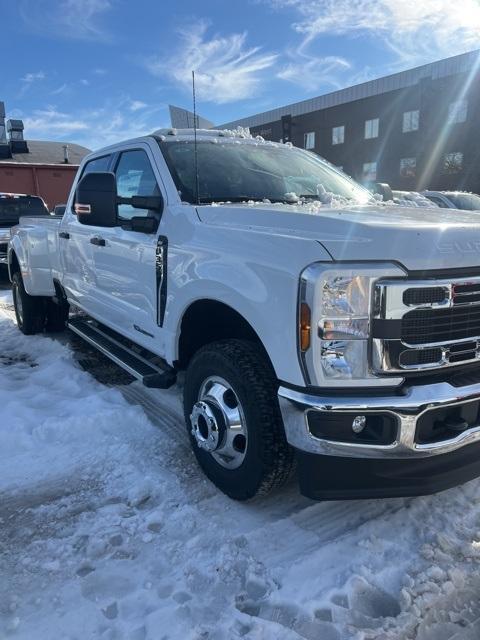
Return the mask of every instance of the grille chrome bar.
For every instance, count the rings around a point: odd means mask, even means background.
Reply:
[[[480,277],[417,281],[399,280],[378,281],[375,286],[375,309],[373,319],[374,330],[371,347],[372,367],[376,373],[395,373],[419,370],[431,370],[476,362],[480,362]],[[382,333],[375,334],[375,321],[381,321]]]

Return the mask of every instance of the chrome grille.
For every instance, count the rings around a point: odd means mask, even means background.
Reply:
[[[401,352],[399,356],[399,362],[400,366],[405,368],[422,366],[441,362],[443,355],[442,349],[439,347],[436,348],[418,349],[407,349]]]
[[[480,284],[474,283],[470,283],[466,284],[456,284],[452,285],[452,298],[454,306],[461,305],[469,305],[480,302]]]
[[[447,299],[448,299],[448,289],[441,287],[424,287],[420,288],[410,288],[404,291],[403,296],[403,302],[409,306],[416,306],[420,304],[426,304],[439,303]]]
[[[480,277],[446,280],[406,281],[378,281],[375,293],[376,309],[372,323],[372,367],[376,373],[394,373],[418,370],[433,370],[443,367],[476,362],[480,362]]]
[[[450,342],[480,336],[480,304],[469,306],[461,306],[444,309],[422,309],[410,311],[401,319],[401,340],[408,344],[430,344]]]

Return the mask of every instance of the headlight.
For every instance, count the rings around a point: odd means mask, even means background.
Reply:
[[[10,240],[11,234],[10,232],[10,228],[5,228],[7,229],[0,229],[0,241],[4,242],[8,242]]]
[[[299,307],[304,317],[308,308],[310,336],[309,341],[305,339],[305,326],[300,323],[299,328],[302,338],[299,342],[300,355],[308,384],[319,386],[372,386],[401,384],[402,378],[381,378],[372,373],[369,366],[370,324],[374,283],[381,278],[404,277],[405,273],[398,267],[389,263],[383,264],[349,264],[331,265],[318,263],[310,266],[301,274]],[[308,345],[307,349],[302,349],[302,345]]]
[[[371,277],[365,275],[341,274],[337,272],[328,272],[324,274],[322,290],[320,331],[323,338],[331,340],[342,339],[368,339],[370,306]]]

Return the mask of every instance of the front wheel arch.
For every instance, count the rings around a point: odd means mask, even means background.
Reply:
[[[246,340],[258,345],[274,371],[273,364],[269,355],[256,331],[243,315],[230,306],[217,300],[205,298],[194,301],[184,310],[180,323],[180,330],[177,348],[177,364],[181,369],[185,369],[193,357],[203,346],[216,341],[228,339]]]

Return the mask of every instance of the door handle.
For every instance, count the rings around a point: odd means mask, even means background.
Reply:
[[[60,238],[68,240],[69,238],[70,240],[70,234],[67,232],[59,232],[59,234],[58,234]]]
[[[98,237],[95,236],[95,237],[90,238],[90,243],[95,245],[98,246],[105,246],[106,244],[105,239]]]

